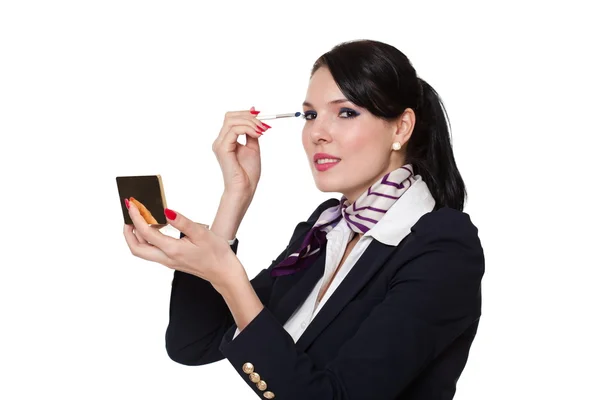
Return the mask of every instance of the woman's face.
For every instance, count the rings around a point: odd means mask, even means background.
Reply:
[[[406,111],[398,121],[406,119],[410,124],[398,122],[388,122],[374,116],[365,109],[356,106],[347,100],[338,87],[328,69],[322,67],[317,70],[311,78],[303,108],[306,120],[302,135],[302,140],[316,185],[322,192],[341,192],[352,203],[377,180],[386,173],[401,167],[404,163],[404,150],[392,151],[392,144],[398,140],[403,146],[408,139],[414,123],[414,113],[409,118],[404,117],[413,110]]]

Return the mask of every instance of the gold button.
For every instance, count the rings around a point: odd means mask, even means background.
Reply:
[[[267,391],[265,392],[264,392],[263,396],[268,399],[272,399],[276,396],[271,391]]]
[[[242,369],[244,373],[249,374],[253,372],[254,370],[254,365],[248,362],[244,364]]]
[[[262,380],[261,381],[257,383],[257,385],[258,389],[262,391],[266,390],[267,386],[266,382]]]
[[[249,377],[252,383],[258,383],[260,380],[260,375],[258,373],[254,372],[250,374]]]

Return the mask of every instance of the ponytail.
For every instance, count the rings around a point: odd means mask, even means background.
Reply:
[[[407,155],[406,162],[413,165],[415,173],[422,176],[436,202],[436,209],[447,207],[462,211],[467,196],[466,187],[456,164],[451,143],[450,132],[450,124],[442,101],[437,92],[424,80],[417,78],[420,83],[422,90],[418,104],[415,111],[416,117],[415,128],[407,145]]]

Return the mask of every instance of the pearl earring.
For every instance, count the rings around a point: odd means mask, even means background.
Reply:
[[[402,146],[400,142],[394,142],[392,146],[392,149],[397,151],[400,150]]]

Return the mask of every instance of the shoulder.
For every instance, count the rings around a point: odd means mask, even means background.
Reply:
[[[470,215],[462,211],[445,207],[424,214],[411,229],[411,243],[410,247],[413,253],[411,259],[424,257],[428,262],[434,260],[437,266],[430,265],[437,270],[442,269],[445,273],[454,272],[469,272],[481,276],[484,271],[484,253],[479,236],[479,231],[477,227],[472,221]]]
[[[404,247],[398,254],[399,263],[393,272],[390,282],[390,291],[394,290],[403,292],[412,299],[422,318],[436,325],[441,321],[457,320],[466,316],[476,318],[481,315],[481,285],[485,269],[483,251],[478,236],[478,230],[467,213],[452,208],[441,208],[423,215],[414,225]]]
[[[479,231],[477,227],[473,222],[470,215],[462,211],[443,206],[442,208],[432,211],[423,215],[411,229],[414,236],[421,240],[448,240],[469,243],[473,245],[480,245],[479,235]]]

